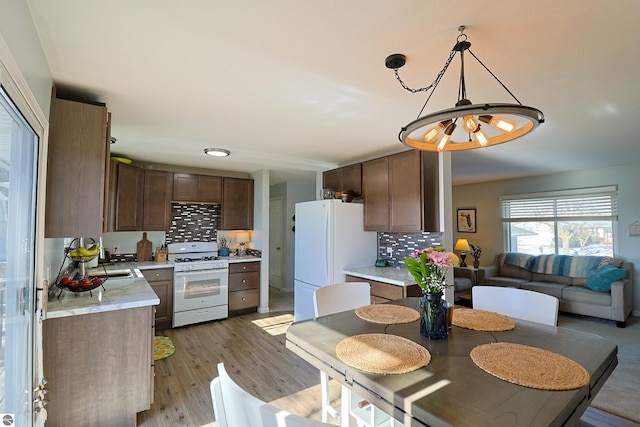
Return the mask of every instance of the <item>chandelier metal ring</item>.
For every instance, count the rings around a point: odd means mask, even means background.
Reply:
[[[480,116],[489,114],[515,116],[525,122],[508,133],[501,133],[488,139],[488,143],[483,146],[478,141],[473,139],[465,141],[452,139],[448,143],[445,151],[459,151],[496,145],[507,142],[520,137],[532,131],[540,124],[544,122],[544,114],[536,108],[515,104],[469,104],[439,111],[423,116],[411,122],[401,129],[398,139],[404,144],[415,149],[426,151],[438,151],[437,144],[425,142],[422,137],[424,132],[419,129],[448,120],[460,118],[471,115]]]

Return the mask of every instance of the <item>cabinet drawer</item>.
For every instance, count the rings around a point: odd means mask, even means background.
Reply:
[[[259,292],[256,288],[255,290],[238,291],[229,293],[229,311],[241,310],[242,309],[257,307],[259,304]]]
[[[256,272],[241,273],[229,274],[229,291],[231,292],[241,290],[251,289],[255,289],[259,288],[260,279],[259,272],[255,271]]]
[[[229,270],[230,274],[236,273],[251,272],[260,272],[260,261],[252,262],[229,263]]]
[[[173,281],[173,277],[174,273],[173,269],[169,268],[161,268],[157,269],[153,269],[141,270],[141,272],[145,278],[148,282],[159,281],[166,281],[168,280]]]
[[[368,280],[371,285],[371,295],[380,297],[392,300],[400,299],[404,297],[403,292],[403,287],[385,283],[374,281]]]

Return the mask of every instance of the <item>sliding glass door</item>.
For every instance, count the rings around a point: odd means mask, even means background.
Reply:
[[[3,416],[2,425],[28,426],[33,424],[33,365],[34,321],[36,193],[38,146],[38,137],[17,109],[1,85],[0,87],[0,339],[0,412]],[[11,419],[5,417],[13,417],[13,424],[8,423]]]

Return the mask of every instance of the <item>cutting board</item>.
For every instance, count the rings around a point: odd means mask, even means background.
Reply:
[[[147,239],[147,233],[143,231],[143,236],[141,241],[137,242],[137,262],[144,261],[152,261],[152,242]]]

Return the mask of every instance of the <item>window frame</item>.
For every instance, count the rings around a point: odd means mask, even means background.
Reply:
[[[501,221],[503,225],[503,247],[508,251],[512,250],[511,223],[530,222],[534,223],[553,222],[554,253],[558,254],[561,247],[558,230],[559,223],[575,221],[610,221],[612,237],[612,255],[616,256],[617,250],[618,234],[617,185],[553,191],[500,196]],[[528,211],[529,207],[538,211],[536,212]]]

